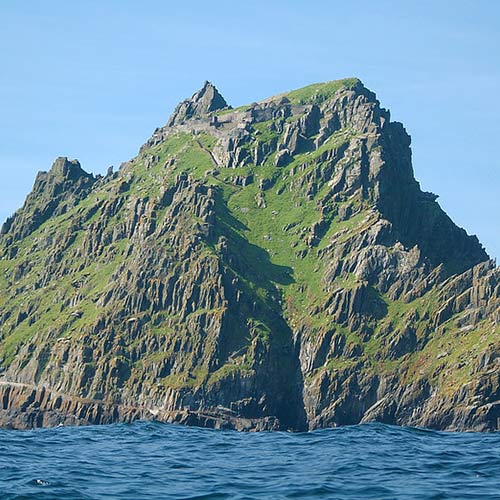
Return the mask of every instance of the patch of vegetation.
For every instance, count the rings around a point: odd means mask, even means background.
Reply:
[[[231,364],[229,363],[222,366],[222,367],[211,373],[207,381],[207,383],[209,386],[232,377],[239,376],[249,376],[254,373],[249,365],[243,365]]]
[[[172,389],[188,389],[198,387],[202,385],[206,381],[208,377],[208,369],[205,367],[201,367],[195,370],[179,373],[175,373],[163,378],[161,381],[161,383],[164,387]]]
[[[350,89],[356,86],[361,82],[356,78],[348,78],[346,79],[332,81],[324,83],[319,83],[310,85],[290,92],[284,95],[293,103],[296,104],[319,104],[333,97],[334,94],[341,89]]]

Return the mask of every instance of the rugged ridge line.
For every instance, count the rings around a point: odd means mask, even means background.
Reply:
[[[134,159],[104,177],[87,174],[77,161],[58,157],[50,171],[40,173],[23,207],[4,223],[0,236],[0,426],[18,428],[149,419],[239,430],[302,430],[372,421],[453,430],[495,430],[499,428],[500,271],[477,240],[455,225],[437,203],[435,194],[422,191],[413,173],[409,135],[358,79],[319,83],[233,110],[210,82],[177,107],[165,126],[156,130]]]

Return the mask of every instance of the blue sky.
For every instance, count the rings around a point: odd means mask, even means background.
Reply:
[[[2,220],[20,206],[31,187],[37,170],[47,170],[56,156],[78,158],[86,170],[98,173],[133,157],[155,128],[164,124],[176,103],[195,92],[207,78],[216,84],[229,103],[236,106],[314,82],[357,76],[377,94],[383,106],[390,109],[394,120],[402,121],[411,135],[415,173],[423,188],[439,194],[441,205],[457,223],[478,236],[492,256],[500,258],[500,119],[500,3],[492,0],[349,1],[187,1],[183,2],[108,0],[77,2],[52,0],[0,0],[0,216]]]

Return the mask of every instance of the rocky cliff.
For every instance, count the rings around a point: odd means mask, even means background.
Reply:
[[[64,424],[103,423],[141,418],[215,427],[301,430],[371,421],[445,429],[492,430],[500,428],[500,271],[475,238],[456,226],[441,209],[434,194],[422,191],[413,175],[409,135],[358,79],[349,79],[310,86],[232,110],[212,84],[206,82],[201,90],[178,106],[164,128],[157,129],[135,158],[104,177],[87,174],[76,160],[58,158],[50,170],[39,174],[24,206],[3,224],[0,237],[0,425],[18,428]]]

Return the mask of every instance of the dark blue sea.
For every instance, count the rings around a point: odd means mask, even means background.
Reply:
[[[500,434],[446,433],[373,424],[305,433],[239,433],[232,431],[216,431],[153,423],[137,423],[132,425],[119,425],[26,431],[0,431],[0,499],[74,500],[107,499],[127,500],[150,499],[374,499],[378,500],[435,499],[500,499]]]

